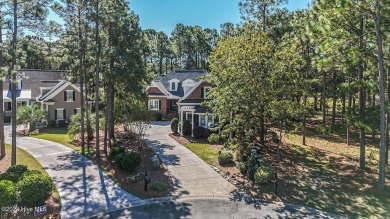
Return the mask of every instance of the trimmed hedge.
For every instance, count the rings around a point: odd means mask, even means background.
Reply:
[[[261,166],[259,167],[258,167],[254,175],[254,179],[256,184],[262,184],[266,183],[271,180],[272,174],[272,169],[268,166]]]
[[[170,124],[172,132],[174,133],[178,133],[178,130],[179,122],[178,118],[173,118],[175,119],[172,119]]]
[[[125,153],[119,153],[121,154],[117,154],[115,157],[115,158],[114,162],[117,167],[121,169],[123,168],[122,164],[123,158],[124,160]]]
[[[12,166],[7,169],[7,173],[15,173],[19,175],[21,175],[28,170],[27,167],[28,166],[22,165],[15,165],[13,166]]]
[[[30,175],[42,175],[42,173],[40,171],[36,170],[27,170],[27,171],[23,173],[22,178],[22,179]]]
[[[206,131],[204,127],[196,127],[194,130],[194,137],[197,138],[204,138],[205,136]]]
[[[43,203],[49,198],[51,194],[53,189],[53,185],[51,181],[50,177],[43,175],[36,174],[32,174],[27,176],[17,183],[16,187],[20,194],[21,201],[27,205],[32,206],[36,206]]]
[[[115,159],[116,155],[120,154],[125,152],[125,148],[124,147],[116,146],[114,147],[112,147],[109,152],[109,158],[111,159]]]
[[[17,183],[20,179],[21,177],[22,176],[16,173],[2,173],[4,174],[0,174],[0,180],[4,180],[13,181],[11,182]]]
[[[133,152],[124,152],[126,153],[121,153],[116,156],[115,159],[115,164],[118,168],[123,169],[130,171],[133,171],[140,165],[141,161],[141,156],[139,153]]]
[[[16,188],[15,184],[11,181],[7,180],[1,180],[0,183],[0,206],[13,206],[16,202]]]
[[[218,154],[218,159],[219,165],[223,166],[224,165],[228,165],[232,163],[233,161],[233,154],[229,152],[227,152],[219,151]]]
[[[139,153],[133,152],[128,152],[130,153],[125,153],[122,163],[122,168],[129,171],[133,171],[140,165],[141,161],[141,155]]]

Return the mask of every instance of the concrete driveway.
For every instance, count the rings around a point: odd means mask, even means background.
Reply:
[[[77,152],[61,144],[49,141],[27,137],[17,137],[17,146],[23,149],[35,157],[47,172],[51,178],[57,189],[61,198],[62,209],[61,214],[61,218],[78,218],[87,217],[101,213],[111,211],[125,207],[131,206],[130,203],[140,199],[123,190],[118,186],[96,165],[86,158]],[[11,136],[10,132],[11,126],[5,126],[5,139],[6,143],[11,143]]]
[[[151,127],[146,133],[145,141],[149,147],[151,147],[154,151],[167,166],[172,177],[175,189],[174,196],[178,197],[198,195],[217,196],[230,196],[233,191],[238,189],[221,176],[206,163],[193,153],[182,145],[176,142],[175,140],[168,136],[171,131],[169,122],[154,122]]]

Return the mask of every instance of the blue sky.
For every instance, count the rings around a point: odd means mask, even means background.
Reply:
[[[225,22],[240,23],[240,16],[238,4],[241,0],[130,0],[130,6],[133,11],[140,16],[140,21],[142,29],[154,29],[158,31],[163,31],[169,35],[177,23],[182,23],[186,25],[198,25],[205,28],[215,28],[219,31],[220,24]],[[312,0],[289,0],[287,7],[290,10],[302,9],[307,7],[307,4]],[[57,16],[51,13],[48,19],[55,20],[59,20]]]

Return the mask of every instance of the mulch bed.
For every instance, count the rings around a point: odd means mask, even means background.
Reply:
[[[109,157],[104,154],[104,136],[102,131],[100,134],[100,153],[101,157],[98,163],[103,168],[110,173],[109,175],[120,184],[121,187],[131,193],[143,199],[152,198],[165,197],[171,194],[172,190],[172,186],[171,179],[167,170],[167,167],[161,162],[160,169],[153,169],[151,159],[154,155],[154,152],[142,141],[138,141],[133,133],[129,133],[122,130],[116,133],[116,140],[119,142],[121,146],[125,147],[127,151],[131,151],[140,153],[141,157],[141,164],[137,167],[135,171],[131,172],[117,168],[114,163],[114,161],[109,159]],[[170,188],[164,191],[159,192],[151,189],[149,183],[148,189],[145,193],[144,188],[144,180],[139,181],[134,183],[130,183],[125,179],[130,176],[138,173],[139,172],[147,172],[147,176],[151,178],[151,183],[156,182],[160,182],[166,184],[168,184]],[[95,148],[95,140],[92,140],[88,143]],[[89,158],[96,160],[95,154]],[[110,149],[108,147],[108,155]]]

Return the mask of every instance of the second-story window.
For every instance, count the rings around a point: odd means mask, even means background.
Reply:
[[[64,101],[69,102],[74,102],[75,100],[75,91],[69,90],[70,91],[65,91],[64,94]]]
[[[171,85],[171,90],[174,91],[176,90],[176,82],[172,82]]]
[[[212,88],[210,87],[204,87],[203,90],[204,88],[203,97],[205,99],[209,99],[208,95],[207,97],[209,90]]]

